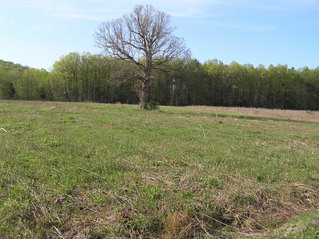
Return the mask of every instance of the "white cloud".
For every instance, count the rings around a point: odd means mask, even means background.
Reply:
[[[160,1],[156,0],[138,0],[140,1],[128,0],[117,1],[111,0],[9,0],[11,1],[4,0],[0,0],[0,6],[7,8],[33,9],[37,10],[43,14],[64,18],[72,18],[97,21],[119,17],[128,12],[137,4],[143,4],[141,5],[151,4],[156,8],[178,17],[207,17],[220,15],[216,8],[216,11],[208,10],[212,6],[222,5],[224,1],[216,0],[164,0]]]
[[[276,27],[268,25],[241,25],[231,24],[217,23],[213,23],[215,26],[224,28],[239,29],[243,30],[256,32],[259,31],[267,31],[276,30]]]
[[[65,26],[56,24],[52,22],[48,22],[37,26],[33,26],[29,28],[29,30],[34,31],[41,31],[50,32],[54,31],[61,30],[65,29]]]
[[[283,11],[290,10],[299,10],[303,8],[309,8],[318,7],[318,0],[278,0],[258,1],[248,0],[246,1],[240,1],[236,2],[240,5],[243,4],[244,7],[245,5],[249,8],[261,10],[263,9],[268,10],[285,10]]]
[[[0,0],[0,4],[1,8],[22,8],[38,10],[42,14],[61,18],[78,19],[97,21],[101,21],[119,17],[128,12],[137,4],[152,4],[155,8],[166,12],[171,15],[176,17],[199,18],[215,17],[227,15],[230,11],[234,11],[238,9],[277,10],[297,9],[301,7],[319,7],[318,0],[269,0],[265,1],[247,0],[160,0],[141,0],[137,1],[133,0],[123,0],[119,1],[109,0],[9,0]]]

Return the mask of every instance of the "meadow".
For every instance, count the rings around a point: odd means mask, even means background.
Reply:
[[[315,238],[319,236],[319,113],[312,111],[290,111],[213,107],[162,107],[155,111],[140,111],[136,105],[16,101],[0,101],[0,223],[0,238],[167,238]]]

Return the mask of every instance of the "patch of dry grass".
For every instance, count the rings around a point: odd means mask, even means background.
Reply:
[[[199,106],[189,106],[186,108],[193,108],[204,109],[210,111],[221,112],[230,113],[228,112],[238,113],[244,115],[258,116],[267,117],[281,118],[286,119],[291,119],[305,121],[315,121],[315,122],[319,121],[319,111],[291,110],[274,109],[256,108],[233,107],[221,107]]]

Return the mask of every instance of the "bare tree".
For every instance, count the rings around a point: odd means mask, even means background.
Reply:
[[[132,12],[120,18],[110,21],[102,23],[99,27],[95,35],[96,42],[97,46],[101,48],[110,56],[137,66],[138,72],[136,76],[141,82],[141,86],[139,91],[140,109],[148,109],[148,103],[150,99],[150,88],[152,80],[152,71],[156,69],[162,69],[169,65],[172,60],[177,58],[186,59],[190,57],[190,51],[186,49],[183,40],[173,35],[174,28],[170,26],[170,16],[163,12],[155,10],[151,5],[141,6],[143,5],[137,5]]]

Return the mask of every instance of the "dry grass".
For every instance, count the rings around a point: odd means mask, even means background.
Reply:
[[[228,112],[238,113],[244,115],[258,116],[267,117],[281,118],[286,119],[290,119],[306,121],[319,121],[319,111],[315,111],[295,110],[286,110],[276,109],[254,108],[232,107],[220,107],[200,106],[189,106],[189,108],[198,108],[207,110],[211,111],[222,112]]]

